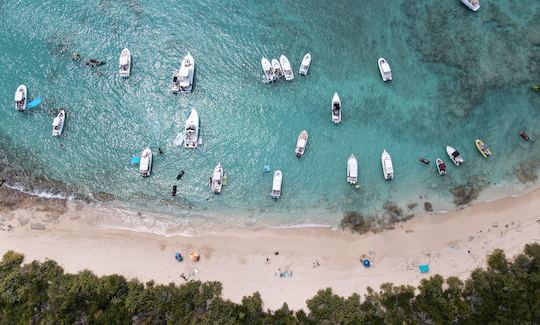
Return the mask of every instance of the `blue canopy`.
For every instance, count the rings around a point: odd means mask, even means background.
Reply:
[[[429,271],[429,265],[427,264],[421,264],[420,266],[419,264],[419,269],[421,273],[428,273]]]

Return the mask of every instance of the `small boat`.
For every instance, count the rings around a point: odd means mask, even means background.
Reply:
[[[287,57],[283,55],[281,55],[280,59],[280,63],[284,76],[287,81],[292,81],[294,78],[294,74],[292,70],[291,66]]]
[[[387,180],[392,180],[394,177],[394,173],[393,166],[390,154],[384,149],[382,154],[381,157],[382,166],[384,178]]]
[[[152,152],[150,148],[145,148],[147,149],[144,149],[141,155],[140,162],[140,173],[143,177],[147,177],[150,176],[151,172],[152,164]]]
[[[358,165],[356,157],[352,154],[351,155],[348,159],[347,164],[347,181],[349,184],[353,184],[353,185],[357,183],[358,171]]]
[[[265,77],[265,81],[268,82],[275,80],[275,78],[271,63],[270,62],[267,58],[263,57],[261,59],[261,64]]]
[[[448,155],[452,161],[455,165],[460,166],[464,161],[463,159],[457,150],[450,146],[446,146],[446,151]]]
[[[171,89],[174,94],[177,94],[180,90],[180,79],[179,70],[177,70],[173,73],[172,84]]]
[[[480,1],[478,0],[461,0],[461,2],[467,6],[470,9],[475,12],[479,10],[480,6]]]
[[[295,152],[297,157],[303,156],[302,155],[305,153],[305,149],[307,144],[308,138],[308,134],[306,130],[303,130],[298,137]]]
[[[310,65],[311,61],[311,57],[310,53],[307,53],[303,58],[301,65],[300,64],[299,74],[303,75],[307,75]]]
[[[378,64],[381,76],[383,81],[390,81],[392,80],[392,76],[391,69],[387,61],[383,58],[379,58],[378,60]]]
[[[442,159],[438,158],[436,160],[436,164],[437,170],[439,175],[442,176],[446,174],[446,166],[443,161]]]
[[[420,156],[419,161],[427,165],[428,164],[430,164],[430,161],[427,159],[423,157],[421,157]]]
[[[25,85],[19,85],[16,91],[14,99],[15,103],[15,106],[16,110],[21,111],[25,111],[27,108],[27,104],[28,100],[27,95],[27,89]]]
[[[475,142],[475,144],[477,148],[484,158],[486,158],[492,154],[490,149],[482,140],[478,139],[476,139]]]
[[[333,96],[331,109],[332,117],[332,123],[337,124],[341,122],[341,103],[340,98],[337,93],[336,91]]]
[[[188,50],[188,54],[183,58],[182,63],[180,69],[178,73],[179,83],[179,91],[183,93],[191,93],[193,88],[194,72],[194,67],[195,63],[193,58],[190,52]]]
[[[279,78],[283,77],[283,70],[282,70],[280,62],[276,59],[272,59],[271,63],[275,79],[279,79]]]
[[[86,66],[87,65],[91,67],[98,67],[105,64],[107,62],[91,58],[86,62]]]
[[[530,138],[525,132],[521,131],[519,133],[520,137],[523,137],[521,138],[527,141],[531,141],[534,142],[534,139]]]
[[[223,169],[220,163],[216,165],[213,171],[213,174],[210,180],[210,184],[213,192],[216,194],[220,194],[222,190],[223,182]]]
[[[54,118],[52,125],[53,126],[52,135],[55,136],[59,136],[62,134],[65,120],[65,111],[63,110],[61,110],[58,115]]]
[[[199,119],[197,111],[193,107],[185,124],[184,135],[184,146],[187,148],[195,148],[198,146],[199,128]]]
[[[540,91],[540,84],[532,84],[530,88],[534,91],[538,91],[536,92]]]
[[[273,181],[273,185],[271,194],[272,198],[276,199],[280,198],[281,194],[282,182],[282,173],[280,170],[276,170],[274,174]]]
[[[130,76],[131,64],[131,55],[129,49],[125,48],[124,48],[121,53],[119,60],[119,73],[120,77],[126,78]]]

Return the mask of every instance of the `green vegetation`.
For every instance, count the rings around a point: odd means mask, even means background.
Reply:
[[[487,269],[476,269],[465,282],[453,277],[444,280],[439,274],[423,280],[417,289],[411,286],[395,286],[389,283],[382,285],[378,293],[370,288],[363,299],[356,294],[346,298],[333,294],[331,289],[320,290],[317,295],[307,301],[308,311],[291,311],[286,304],[276,311],[265,311],[261,297],[258,293],[243,298],[242,303],[238,304],[221,298],[221,284],[217,282],[189,282],[183,285],[157,285],[151,282],[145,284],[116,275],[98,277],[86,270],[77,274],[66,274],[54,261],[38,262],[23,265],[23,255],[10,251],[5,254],[0,264],[0,324],[247,324],[472,324],[538,324],[540,317],[540,245],[536,243],[525,247],[524,252],[512,260],[508,260],[502,251],[498,250],[489,256]]]

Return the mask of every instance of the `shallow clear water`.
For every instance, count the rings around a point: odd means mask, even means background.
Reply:
[[[540,147],[522,141],[517,134],[522,128],[532,136],[539,136],[540,94],[528,90],[532,82],[540,83],[540,1],[483,1],[479,12],[468,11],[458,0],[414,4],[409,1],[309,1],[162,1],[150,4],[137,1],[71,1],[67,4],[31,0],[0,3],[0,109],[2,146],[10,164],[2,173],[26,187],[35,186],[35,176],[46,175],[56,186],[100,199],[113,193],[117,204],[149,210],[167,212],[188,220],[193,214],[214,216],[219,224],[258,224],[338,223],[344,211],[359,211],[366,214],[379,213],[387,200],[403,206],[410,202],[433,201],[436,211],[453,208],[451,189],[462,184],[503,187],[509,193],[525,188],[516,177],[516,169],[536,176],[540,163]],[[196,60],[195,85],[193,94],[175,96],[170,93],[170,78],[188,48]],[[261,56],[274,58],[287,54],[295,72],[295,81],[262,84]],[[190,107],[196,107],[201,118],[203,145],[194,151],[173,145],[173,140],[182,129]],[[28,113],[15,112],[12,101],[16,86],[22,83],[27,84],[31,98],[41,96],[45,103]],[[131,156],[139,153],[148,145],[155,151],[153,174],[146,180],[138,175],[138,167],[129,165]],[[213,168],[220,161],[229,180],[221,196],[213,195],[206,184]],[[272,174],[263,172],[263,165],[284,171],[283,197],[275,203],[270,197]],[[132,75],[127,81],[117,76],[117,59],[123,47],[129,47],[133,56]],[[358,158],[361,189],[355,189],[345,182],[346,161],[352,152]],[[51,120],[62,107],[69,112],[65,132],[60,139],[51,137]],[[391,183],[383,181],[380,156],[385,147],[392,156],[396,177]],[[334,126],[330,119],[330,102],[337,90],[343,103],[343,123]],[[391,63],[394,79],[390,84],[381,82],[376,59],[383,56]],[[306,155],[298,160],[294,154],[297,135],[305,128],[310,136]],[[460,150],[466,162],[462,167],[451,166],[444,149],[447,143]],[[491,160],[482,159],[473,144],[476,137],[486,140],[494,154]],[[313,59],[308,77],[296,73],[304,53],[311,52]],[[438,156],[446,160],[449,175],[438,177],[433,162]],[[92,57],[108,61],[106,65],[93,69],[84,66],[84,60]],[[71,62],[72,52],[82,53],[83,62]],[[433,161],[429,167],[418,162],[420,154]],[[171,186],[179,185],[176,199],[170,197]],[[17,165],[34,176],[13,172]],[[180,170],[187,172],[179,182],[174,179]],[[164,156],[157,156],[158,146],[164,150]]]

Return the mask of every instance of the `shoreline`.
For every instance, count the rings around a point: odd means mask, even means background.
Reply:
[[[484,267],[486,255],[496,248],[504,249],[509,257],[522,250],[524,244],[540,240],[540,188],[518,197],[510,197],[486,203],[473,203],[468,207],[451,212],[426,214],[395,225],[395,229],[376,233],[356,234],[324,228],[300,228],[249,230],[234,229],[194,236],[163,236],[149,233],[115,229],[104,229],[99,221],[109,217],[94,207],[66,202],[46,207],[35,207],[35,202],[24,204],[22,208],[1,211],[2,225],[0,254],[10,249],[26,254],[25,262],[49,258],[55,260],[68,272],[76,272],[87,268],[99,275],[116,273],[143,281],[154,280],[158,283],[183,283],[182,273],[192,279],[220,281],[223,285],[223,297],[239,302],[243,296],[259,291],[267,308],[276,309],[286,302],[294,309],[305,308],[305,302],[320,289],[332,287],[335,293],[347,296],[354,292],[363,294],[368,285],[377,290],[383,282],[417,285],[422,278],[436,273],[446,276],[466,277],[475,267]],[[359,261],[364,254],[375,265],[367,270]],[[418,273],[418,264],[429,264],[431,271],[427,274]],[[188,257],[194,250],[201,255],[201,261],[195,264]],[[187,258],[179,264],[173,257],[178,250]],[[279,278],[276,272],[293,271],[293,277]],[[5,227],[8,223],[15,227],[8,231]],[[45,224],[45,231],[34,225]]]

